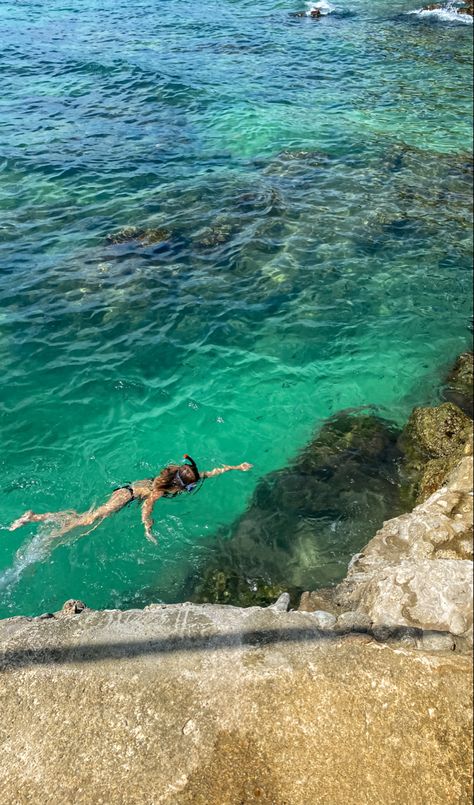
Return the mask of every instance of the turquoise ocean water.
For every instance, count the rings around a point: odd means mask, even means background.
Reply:
[[[93,608],[182,600],[190,594],[187,579],[204,568],[216,536],[243,512],[259,478],[289,461],[325,419],[341,409],[367,406],[400,424],[414,405],[435,401],[443,370],[469,344],[471,305],[471,24],[450,14],[414,15],[418,0],[344,0],[323,6],[323,19],[291,18],[289,12],[308,9],[300,0],[210,0],[188,5],[171,0],[27,0],[20,2],[0,2],[1,69],[0,124],[0,351],[2,374],[0,406],[0,616],[55,610],[68,597],[82,598]],[[255,469],[206,482],[200,493],[157,505],[157,547],[144,540],[137,509],[132,505],[83,538],[73,533],[51,552],[46,528],[29,526],[10,534],[6,526],[24,510],[86,509],[124,482],[152,475],[187,451],[204,467],[250,460]],[[129,226],[167,229],[165,240],[147,245],[135,240],[112,244],[106,236]],[[339,556],[336,538],[330,559],[344,570],[348,552]],[[316,586],[328,556],[308,568]]]

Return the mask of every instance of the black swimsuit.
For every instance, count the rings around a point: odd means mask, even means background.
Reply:
[[[133,488],[130,484],[126,484],[122,486],[116,488],[112,491],[118,491],[122,489],[126,489],[129,491],[131,496],[130,499],[126,505],[136,499],[134,493]]]
[[[163,497],[168,498],[172,498],[178,495],[182,491],[186,491],[190,493],[197,491],[196,487],[200,488],[204,479],[201,476],[197,481],[187,485],[184,485],[182,479],[178,476],[182,489],[174,492],[165,492]],[[122,486],[118,487],[113,490],[114,492],[123,489],[127,489],[130,493],[130,500],[124,505],[127,505],[137,499],[134,493],[132,485],[128,483]],[[153,484],[155,478],[151,478],[149,483]],[[201,484],[198,483],[201,481]]]

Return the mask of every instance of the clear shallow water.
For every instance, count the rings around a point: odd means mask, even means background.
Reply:
[[[101,608],[188,597],[188,578],[204,567],[216,540],[244,510],[259,478],[289,461],[325,419],[341,409],[368,405],[400,424],[413,405],[435,400],[442,370],[468,344],[471,288],[471,34],[469,24],[411,15],[415,2],[342,2],[321,20],[291,19],[288,12],[306,9],[303,3],[224,0],[187,7],[175,2],[86,1],[78,5],[49,1],[0,4],[2,95],[0,99],[0,353],[3,369],[0,416],[1,527],[25,510],[83,509],[105,498],[115,485],[154,474],[163,464],[189,451],[203,467],[248,460],[256,464],[252,474],[231,474],[207,483],[198,495],[164,503],[156,510],[158,548],[144,540],[137,510],[130,506],[82,540],[76,534],[49,553],[45,533],[28,527],[13,533],[0,529],[0,616],[51,610],[73,595]],[[171,237],[157,245],[111,244],[106,236],[126,226],[167,228]],[[313,550],[306,561],[304,575],[320,582],[329,557]],[[344,569],[351,541],[339,553],[336,535],[330,559]]]

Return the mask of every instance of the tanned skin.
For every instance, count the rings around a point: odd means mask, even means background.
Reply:
[[[146,538],[156,544],[156,540],[152,533],[153,523],[153,509],[156,502],[163,497],[174,497],[188,490],[187,485],[195,485],[202,479],[212,478],[230,471],[240,471],[245,472],[251,469],[253,465],[245,462],[235,466],[225,465],[197,474],[189,464],[172,466],[164,469],[156,478],[137,481],[114,491],[108,500],[100,506],[81,513],[71,510],[57,512],[35,513],[29,509],[11,524],[8,530],[13,531],[27,523],[51,521],[59,523],[59,529],[55,535],[60,536],[78,527],[97,526],[106,518],[122,509],[133,500],[142,501],[141,516]]]

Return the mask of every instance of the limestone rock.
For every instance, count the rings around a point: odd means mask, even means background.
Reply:
[[[335,597],[341,607],[368,615],[374,628],[415,627],[430,631],[449,632],[470,641],[472,637],[472,553],[473,491],[472,458],[467,454],[447,479],[447,484],[411,512],[388,521],[351,564],[346,579],[338,586]],[[467,452],[473,452],[468,445]]]
[[[328,612],[321,610],[317,610],[312,613],[313,618],[319,629],[324,630],[329,630],[333,629],[336,624],[336,617],[332,614]]]
[[[464,447],[469,438],[471,431],[471,425],[468,418],[457,406],[451,403],[445,403],[436,407],[415,408],[411,415],[403,433],[401,440],[406,450],[421,452],[425,457],[436,458],[441,458],[458,452],[460,446]]]
[[[290,604],[290,595],[285,592],[280,595],[277,600],[274,604],[270,605],[270,609],[279,612],[287,612],[288,608]]]
[[[342,632],[350,631],[361,632],[368,632],[372,626],[371,618],[365,613],[358,611],[349,611],[341,614],[337,619],[337,629]]]
[[[314,591],[306,591],[302,593],[298,609],[298,611],[305,612],[314,612],[318,610],[322,610],[330,612],[332,614],[336,614],[339,608],[334,600],[334,588],[327,588]]]
[[[463,6],[457,9],[457,13],[460,14],[466,14],[472,16],[474,16],[474,4],[473,0],[465,0]]]
[[[465,635],[472,626],[473,566],[471,561],[442,559],[432,560],[405,561],[379,570],[365,586],[363,596],[359,603],[359,609],[367,613],[373,626],[411,626],[442,632],[450,632],[455,635]]]
[[[66,615],[72,615],[79,614],[86,609],[86,605],[81,601],[72,599],[68,599],[64,604],[62,608],[62,613]]]
[[[425,650],[446,651],[450,651],[455,649],[455,642],[451,634],[436,631],[424,630],[420,637],[418,645]]]
[[[462,7],[455,7],[454,9],[450,8],[459,14],[467,14],[473,17],[474,11],[474,7],[473,0],[466,0]],[[427,5],[422,8],[423,11],[444,10],[448,9],[448,4],[438,3],[433,3]]]
[[[81,805],[153,805],[274,805],[416,803],[471,805],[471,659],[452,652],[427,652],[383,646],[364,636],[329,637],[317,629],[312,615],[301,612],[277,613],[268,609],[183,605],[122,612],[85,612],[79,617],[39,621],[19,618],[0,622],[0,697],[2,717],[0,721],[0,787],[4,804],[37,805],[42,802]]]

